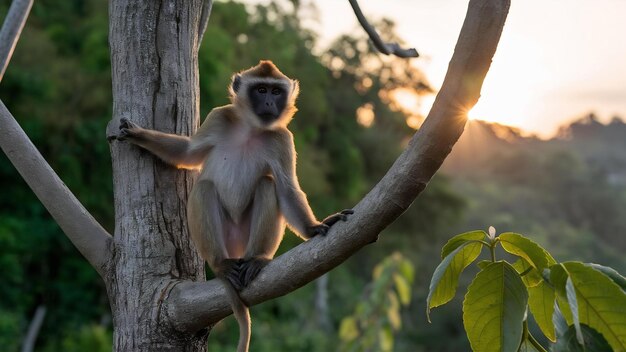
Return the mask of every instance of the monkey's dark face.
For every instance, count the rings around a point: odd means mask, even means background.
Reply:
[[[283,85],[267,83],[259,83],[249,87],[248,94],[252,109],[264,124],[270,124],[278,119],[281,115],[286,105],[288,96]]]

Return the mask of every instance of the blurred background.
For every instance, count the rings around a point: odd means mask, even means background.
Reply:
[[[453,303],[431,312],[432,325],[425,320],[425,300],[431,275],[438,263],[441,246],[454,234],[494,226],[499,232],[510,231],[521,233],[540,243],[560,261],[575,260],[597,262],[626,272],[626,152],[626,125],[623,119],[624,69],[615,57],[626,50],[615,42],[605,48],[592,46],[594,35],[579,36],[582,54],[577,60],[567,50],[570,40],[544,36],[555,43],[554,53],[568,58],[567,64],[547,66],[541,64],[558,59],[532,38],[539,23],[526,33],[530,19],[519,19],[531,10],[515,3],[492,69],[488,75],[481,103],[472,112],[466,130],[442,169],[408,211],[380,235],[380,239],[325,276],[291,294],[253,307],[252,351],[469,351],[461,320],[462,287]],[[199,56],[202,117],[213,107],[228,103],[226,87],[233,72],[258,64],[259,59],[272,59],[284,73],[300,81],[299,111],[290,126],[296,137],[300,182],[319,217],[354,205],[383,176],[424,119],[441,82],[463,20],[467,1],[385,1],[384,6],[363,1],[363,9],[384,39],[417,47],[423,57],[407,61],[375,53],[346,2],[316,1],[278,1],[216,2]],[[36,1],[0,88],[0,97],[54,169],[103,226],[112,232],[114,224],[110,154],[104,130],[111,117],[111,85],[108,43],[107,3],[99,0]],[[3,351],[19,351],[37,308],[46,310],[35,351],[111,351],[112,325],[105,289],[97,274],[76,251],[4,155],[0,154],[0,345]],[[215,326],[209,338],[209,351],[233,351],[239,332],[231,316]],[[601,37],[603,29],[613,34],[610,18],[597,25],[577,22],[590,1],[573,1],[571,21]],[[294,235],[287,235],[281,247],[282,253],[300,242]],[[4,17],[10,3],[0,3],[0,17]],[[587,20],[601,19],[592,12],[587,12]],[[422,16],[411,23],[411,10]],[[543,24],[560,31],[559,23]],[[614,75],[603,73],[606,66]],[[601,0],[619,6],[617,1]]]

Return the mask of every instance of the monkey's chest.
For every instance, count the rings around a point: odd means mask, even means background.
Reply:
[[[247,148],[228,146],[216,146],[210,154],[203,169],[201,177],[210,179],[214,184],[223,206],[233,220],[238,223],[241,219],[245,211],[253,198],[256,187],[261,177],[268,172],[268,166],[257,148]]]

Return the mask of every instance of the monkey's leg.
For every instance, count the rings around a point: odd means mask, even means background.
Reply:
[[[242,286],[247,286],[258,274],[261,270],[273,257],[277,250],[282,238],[284,232],[285,224],[280,214],[274,179],[269,176],[265,176],[260,179],[253,198],[250,213],[251,220],[250,235],[244,258],[244,262],[241,264],[240,279]]]
[[[241,259],[228,258],[228,252],[224,237],[229,225],[227,216],[220,202],[219,197],[213,183],[208,180],[198,180],[192,189],[188,204],[188,218],[190,234],[202,257],[206,260],[213,271],[223,282],[240,329],[240,335],[237,351],[247,351],[250,339],[250,319],[249,310],[239,297],[237,291],[241,289],[239,282],[239,271]]]
[[[207,261],[215,275],[222,275],[226,278],[230,276],[235,279],[238,275],[238,269],[239,264],[236,259],[227,260],[228,254],[224,240],[224,236],[227,219],[225,212],[220,203],[218,195],[213,183],[210,181],[201,179],[194,185],[189,198],[188,205],[188,220],[190,235],[203,259]]]

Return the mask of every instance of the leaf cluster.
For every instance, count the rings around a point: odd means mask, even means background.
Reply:
[[[492,351],[546,351],[528,330],[528,316],[533,316],[543,334],[554,343],[552,351],[607,351],[607,345],[614,351],[626,351],[626,279],[613,269],[596,264],[573,262],[558,263],[546,250],[525,236],[509,232],[495,236],[495,229],[491,228],[488,234],[481,230],[460,234],[449,240],[442,250],[442,260],[432,276],[427,301],[427,315],[430,321],[430,310],[448,302],[454,297],[461,272],[478,258],[483,248],[488,248],[491,254],[491,260],[478,262],[479,271],[468,288],[463,304],[463,324],[472,348],[475,352]],[[497,246],[518,259],[512,264],[504,260],[496,260],[495,250]]]

